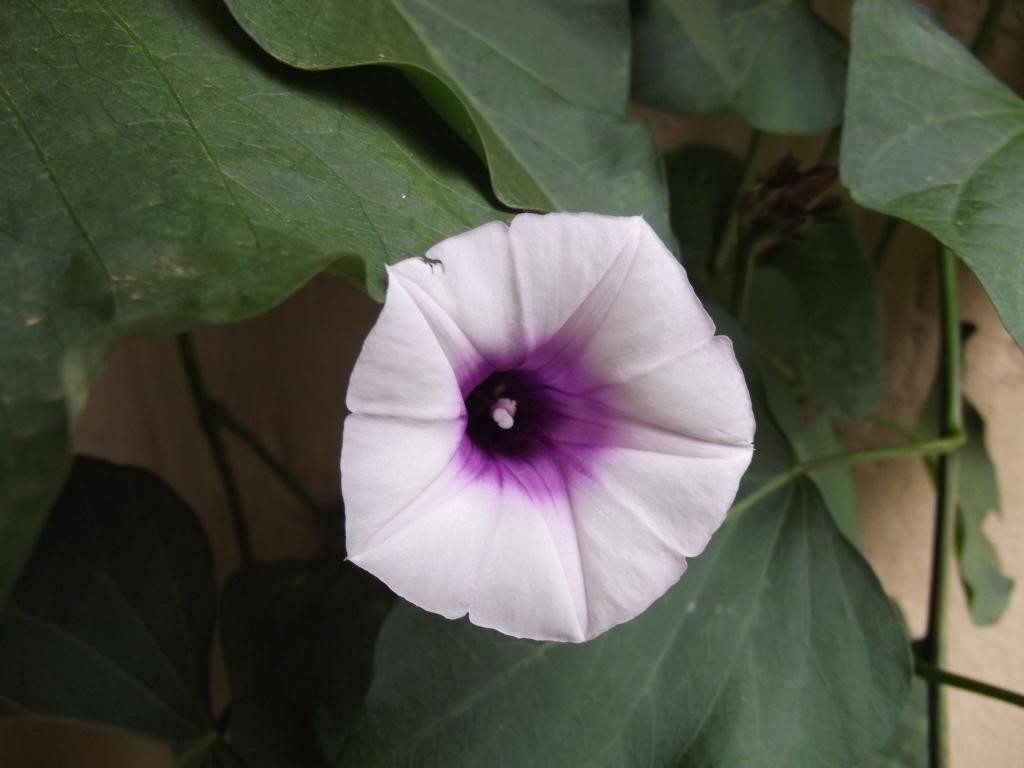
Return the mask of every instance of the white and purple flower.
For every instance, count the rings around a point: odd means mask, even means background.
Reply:
[[[640,613],[679,579],[689,557],[699,555],[724,518],[751,457],[754,423],[749,394],[728,338],[719,337],[678,263],[643,219],[583,214],[518,215],[507,225],[493,222],[435,245],[424,259],[409,259],[390,268],[386,302],[357,362],[350,383],[341,463],[349,558],[415,604],[453,619],[468,614],[472,622],[523,638],[584,641]]]

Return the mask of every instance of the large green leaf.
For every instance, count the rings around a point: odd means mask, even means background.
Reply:
[[[754,344],[772,363],[792,377],[795,389],[838,417],[852,419],[871,411],[881,398],[884,377],[881,308],[874,272],[858,244],[848,223],[840,221],[814,225],[798,241],[783,243],[760,256],[752,287],[748,327]]]
[[[762,130],[790,133],[814,133],[828,130],[840,121],[843,101],[846,49],[844,41],[801,0],[645,0],[638,5],[634,28],[633,94],[643,102],[678,113],[702,115],[725,114],[738,115]]]
[[[196,321],[228,321],[265,310],[329,264],[339,265],[379,295],[383,263],[421,252],[439,239],[501,215],[473,177],[474,160],[398,76],[381,70],[353,75],[299,73],[271,61],[244,36],[219,4],[182,0],[10,0],[0,11],[0,342],[0,600],[5,599],[67,468],[69,414],[82,406],[89,377],[112,342],[130,333],[176,330]]]
[[[911,0],[856,0],[853,13],[852,48],[841,156],[841,176],[859,204],[912,222],[930,232],[971,266],[992,299],[1004,323],[1019,345],[1024,346],[1024,159],[1024,102],[993,76],[923,8]]]
[[[995,469],[985,449],[985,425],[979,413],[970,403],[964,401],[964,425],[967,441],[961,453],[961,473],[956,531],[956,547],[960,576],[965,589],[972,618],[977,625],[993,624],[1002,615],[1009,601],[1014,583],[1002,573],[998,553],[984,531],[983,524],[988,514],[998,514],[1000,510],[999,493]]]
[[[217,748],[209,708],[209,665],[215,610],[215,588],[211,554],[204,532],[184,502],[155,476],[138,469],[116,466],[97,459],[77,459],[50,521],[6,609],[0,615],[0,713],[83,721],[104,727],[135,732],[173,745],[181,754],[183,764],[208,764]]]
[[[895,614],[870,569],[835,528],[815,487],[806,481],[778,493],[719,532],[706,553],[693,561],[681,582],[639,618],[581,646],[515,640],[461,621],[452,622],[401,603],[384,624],[365,716],[338,765],[366,766],[417,765],[430,766],[528,765],[647,766],[701,765],[778,767],[854,765],[882,744],[903,704],[910,674],[906,645]]]
[[[222,603],[222,638],[231,688],[232,743],[249,768],[327,765],[324,753],[337,754],[358,714],[370,680],[374,645],[379,627],[391,604],[391,594],[370,575],[339,559],[335,561],[292,561],[250,566],[238,572],[225,587]]]
[[[726,524],[676,586],[639,617],[583,645],[540,643],[515,639],[459,621],[449,621],[400,602],[383,626],[365,712],[336,766],[438,765],[446,767],[492,765],[687,766],[855,766],[883,743],[903,705],[909,682],[909,654],[899,620],[869,566],[837,530],[815,485],[805,480],[780,490]],[[758,418],[755,460],[744,479],[741,497],[793,463],[794,455],[770,414],[750,351],[726,316],[714,315],[720,331],[730,333],[747,374]]]
[[[581,210],[620,214],[643,214],[664,237],[668,235],[667,204],[658,153],[649,126],[623,117],[629,82],[629,18],[624,0],[520,0],[514,3],[484,3],[472,0],[226,0],[237,19],[261,46],[282,61],[306,69],[324,69],[382,63],[402,68],[441,114],[487,158],[496,195],[513,208]]]
[[[930,764],[928,737],[929,728],[928,705],[928,683],[916,674],[911,681],[909,695],[892,732],[883,747],[862,764],[861,768],[928,768]],[[906,632],[905,620],[903,625]]]
[[[862,768],[929,768],[928,751],[927,685],[921,678],[915,677],[911,684],[909,697],[892,733],[884,746],[863,764]]]

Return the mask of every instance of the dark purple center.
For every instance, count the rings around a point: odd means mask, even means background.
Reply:
[[[502,487],[514,485],[539,503],[552,499],[564,500],[570,484],[580,477],[591,477],[594,456],[613,443],[613,428],[617,415],[607,402],[599,379],[588,371],[579,346],[559,340],[546,343],[522,355],[509,367],[499,366],[469,374],[462,382],[466,412],[465,434],[459,454],[463,470],[478,480],[485,480]],[[513,412],[508,419],[508,401],[514,402]]]
[[[558,406],[559,394],[531,372],[519,370],[493,372],[472,390],[465,400],[467,415],[466,434],[475,446],[489,455],[517,459],[529,459],[550,448],[552,434],[562,417]],[[505,428],[495,419],[494,410],[502,400],[515,402],[512,426]]]

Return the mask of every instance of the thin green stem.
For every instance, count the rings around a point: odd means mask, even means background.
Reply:
[[[947,436],[931,439],[910,441],[903,443],[860,450],[843,452],[799,463],[788,470],[773,476],[757,489],[735,503],[730,511],[730,516],[736,516],[750,508],[778,489],[802,476],[822,471],[851,467],[860,464],[904,458],[944,455],[957,450],[964,444],[965,436],[961,431]]]
[[[742,171],[728,208],[728,214],[716,234],[715,243],[710,269],[712,275],[720,274],[726,267],[736,248],[738,237],[738,229],[741,198],[757,171],[764,138],[763,131],[753,130],[742,163]]]
[[[248,564],[253,558],[251,538],[246,522],[236,479],[223,442],[216,407],[205,386],[196,353],[189,332],[177,336],[179,351],[200,425],[208,443],[213,460],[220,475],[227,499],[228,509],[232,519],[241,559]]]
[[[252,431],[236,419],[224,405],[218,401],[212,401],[211,406],[215,408],[221,425],[254,453],[257,457],[300,504],[312,513],[321,514],[323,510],[313,497],[279,460],[273,454]]]
[[[998,28],[998,24],[1001,19],[1007,4],[1007,0],[990,0],[986,13],[972,41],[970,49],[979,58],[983,57],[987,51]]]
[[[799,477],[801,473],[797,466],[790,470],[776,475],[770,478],[761,486],[735,503],[730,509],[729,516],[736,517],[752,507],[771,494]]]
[[[915,673],[920,677],[932,683],[956,688],[969,691],[983,696],[1001,701],[1020,707],[1024,707],[1024,694],[1019,693],[937,668],[918,656],[915,660]]]
[[[753,281],[757,248],[745,237],[741,236],[737,242],[735,249],[736,261],[730,305],[731,313],[742,327],[745,324]]]
[[[949,562],[954,544],[955,519],[959,495],[960,460],[957,454],[940,457],[936,465],[937,495],[936,521],[934,537],[928,624],[923,644],[925,660],[934,668],[942,668],[946,649],[945,616],[950,580]],[[962,433],[961,343],[956,259],[952,252],[936,244],[941,290],[942,364],[940,421],[939,428],[944,433]],[[942,687],[933,680],[928,689],[929,743],[930,764],[934,768],[945,768],[947,761],[945,738],[947,714]]]
[[[812,460],[799,465],[804,473],[810,473],[839,468],[846,468],[861,464],[905,458],[932,456],[947,454],[957,450],[963,446],[966,438],[961,430],[942,437],[922,440],[913,440],[908,442],[847,452]]]

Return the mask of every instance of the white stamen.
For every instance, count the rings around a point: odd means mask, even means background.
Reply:
[[[517,407],[516,401],[508,398],[499,398],[494,404],[491,409],[491,415],[496,424],[502,429],[509,430],[514,424],[514,418]]]

